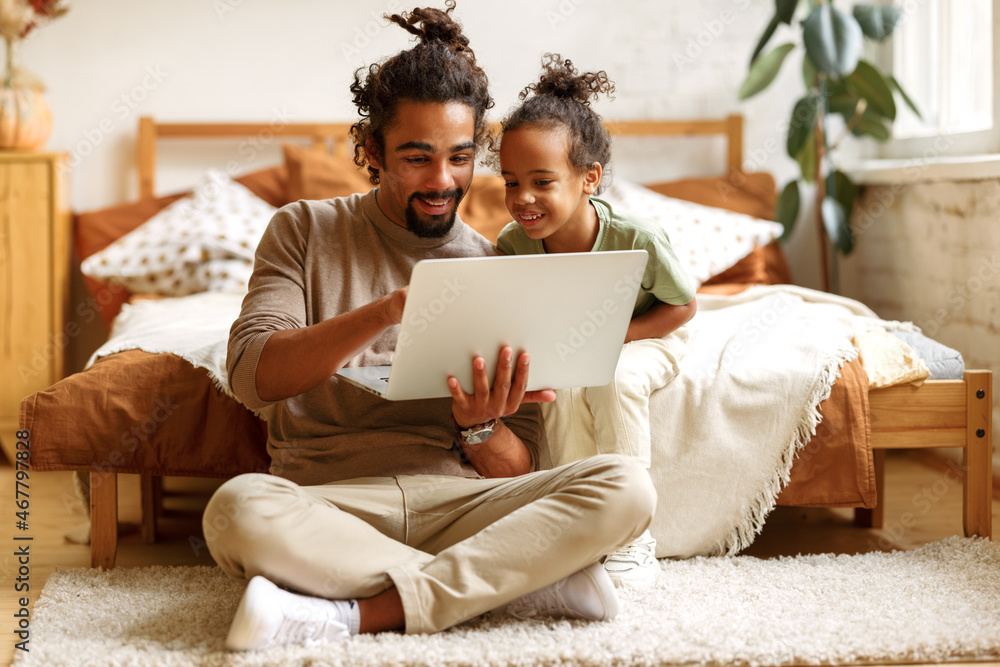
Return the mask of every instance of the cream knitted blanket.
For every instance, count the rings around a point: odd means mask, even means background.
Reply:
[[[913,327],[907,324],[879,320],[869,308],[853,300],[794,286],[761,286],[734,296],[698,295],[698,313],[688,325],[690,341],[677,378],[651,396],[652,463],[650,473],[659,496],[657,511],[650,529],[657,542],[657,557],[733,554],[753,542],[788,477],[796,451],[807,444],[820,420],[818,405],[828,397],[843,362],[858,356],[851,339],[868,331]],[[590,438],[594,425],[585,404],[571,409],[576,423],[570,429]],[[546,429],[546,442],[567,435]]]

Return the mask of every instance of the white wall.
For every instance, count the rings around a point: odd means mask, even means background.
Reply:
[[[46,148],[71,153],[72,206],[80,212],[135,199],[134,142],[139,115],[150,115],[165,121],[267,121],[281,114],[296,120],[352,121],[357,117],[348,90],[355,69],[409,46],[409,34],[379,18],[384,11],[411,8],[401,0],[350,2],[343,0],[176,0],[153,3],[124,0],[72,1],[69,13],[33,34],[23,45],[23,63],[47,84],[56,127]],[[781,184],[797,173],[797,167],[784,153],[784,130],[794,97],[801,93],[800,57],[791,57],[774,88],[744,104],[735,96],[753,48],[773,10],[773,0],[632,0],[626,4],[603,0],[513,0],[504,3],[460,0],[456,13],[492,83],[497,118],[516,102],[516,93],[537,77],[542,53],[552,50],[572,59],[582,69],[605,69],[618,86],[615,101],[601,101],[597,108],[608,119],[719,117],[738,110],[746,115],[745,151],[748,169],[770,171]],[[621,146],[615,161],[618,177],[649,181],[689,175],[718,173],[725,160],[720,141],[674,140],[670,143]],[[186,188],[206,165],[190,163],[191,146],[161,146],[160,193]],[[818,285],[813,226],[801,223],[788,248],[796,282],[809,286]],[[211,160],[219,166],[246,157],[233,145],[220,145]],[[789,37],[783,25],[772,44]],[[280,159],[277,145],[269,148],[274,163]]]

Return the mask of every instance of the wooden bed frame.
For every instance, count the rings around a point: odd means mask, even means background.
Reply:
[[[877,494],[882,498],[885,452],[890,449],[955,447],[962,448],[962,466],[956,471],[963,483],[963,528],[966,536],[976,535],[991,538],[992,462],[992,371],[972,370],[966,372],[963,380],[927,381],[920,388],[904,385],[869,392]],[[254,138],[264,143],[277,137],[310,141],[315,148],[346,156],[351,149],[347,123],[297,123],[278,125],[271,123],[157,123],[147,116],[139,120],[137,163],[140,199],[154,198],[157,141],[172,138]],[[725,136],[727,143],[727,175],[742,174],[743,117],[738,114],[719,119],[680,121],[636,121],[608,123],[611,134],[641,136]],[[115,473],[91,472],[92,566],[113,568],[117,544],[117,482]],[[144,540],[155,541],[155,528],[162,492],[159,478],[143,475],[141,480]],[[879,529],[882,525],[883,505],[854,511],[856,524]],[[111,475],[98,481],[97,475]]]

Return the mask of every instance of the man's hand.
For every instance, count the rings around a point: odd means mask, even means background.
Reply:
[[[555,392],[551,390],[526,392],[530,358],[527,353],[521,353],[518,358],[516,372],[513,363],[513,350],[505,345],[500,352],[494,383],[490,387],[483,357],[476,357],[473,361],[473,394],[468,394],[463,390],[454,376],[448,377],[448,386],[453,398],[452,413],[456,424],[463,429],[497,419],[516,412],[521,404],[527,402],[546,402],[555,400]],[[512,477],[527,473],[531,467],[531,456],[527,448],[517,435],[507,428],[502,421],[498,421],[492,436],[483,442],[473,445],[460,440],[463,452],[474,468],[486,478]]]
[[[261,351],[255,378],[258,397],[263,401],[277,401],[298,395],[326,381],[354,357],[370,346],[373,340],[384,332],[387,327],[401,322],[408,287],[402,287],[354,310],[306,327],[278,331],[272,334]]]
[[[388,325],[401,324],[408,289],[408,285],[390,293],[384,297],[385,301],[385,317]]]
[[[500,351],[494,382],[491,388],[483,357],[476,357],[473,361],[473,394],[467,394],[453,375],[448,377],[448,386],[453,399],[452,412],[456,423],[462,428],[466,428],[500,418],[516,412],[522,403],[547,402],[555,400],[555,392],[551,390],[526,391],[530,361],[529,353],[523,352],[518,356],[516,372],[513,366],[513,349],[505,345]]]

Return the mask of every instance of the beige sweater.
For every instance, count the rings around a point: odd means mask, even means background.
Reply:
[[[413,265],[423,259],[497,254],[492,244],[459,220],[445,238],[423,240],[387,219],[378,207],[374,191],[345,198],[292,203],[276,212],[257,249],[254,271],[241,311],[230,332],[227,366],[233,392],[244,404],[255,409],[271,405],[258,396],[255,383],[257,364],[263,348],[272,332],[311,325],[355,309],[408,284]],[[437,474],[477,477],[478,473],[459,456],[450,414],[451,398],[390,402],[333,377],[302,394],[275,403],[268,420],[271,472],[304,485],[370,476]],[[528,445],[534,469],[538,461],[539,408],[528,404],[503,421]],[[398,328],[394,326],[377,338],[367,350],[348,362],[348,367],[391,364]]]

